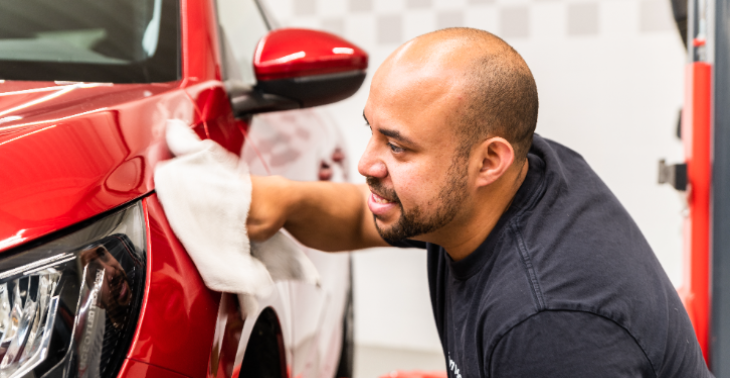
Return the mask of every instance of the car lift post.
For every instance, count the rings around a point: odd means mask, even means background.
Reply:
[[[730,0],[688,0],[687,30],[688,60],[685,73],[685,96],[681,124],[686,163],[686,187],[675,184],[675,188],[686,191],[689,215],[685,219],[685,272],[683,284],[679,292],[692,322],[706,360],[717,378],[730,378],[730,282],[730,105],[730,21]],[[663,179],[679,177],[684,165],[668,166],[661,164],[660,183]]]
[[[675,175],[663,175],[675,178],[674,187],[680,190],[686,190],[688,213],[684,221],[684,244],[685,268],[682,286],[678,290],[695,330],[698,341],[703,351],[705,359],[709,361],[708,354],[710,291],[710,207],[711,113],[711,101],[712,65],[707,53],[707,20],[706,3],[713,0],[690,0],[688,6],[687,28],[688,36],[688,60],[685,71],[685,93],[681,124],[681,137],[684,145],[686,168],[686,185],[679,185],[676,178],[685,166],[681,165],[672,166]],[[668,169],[662,165],[663,171]]]

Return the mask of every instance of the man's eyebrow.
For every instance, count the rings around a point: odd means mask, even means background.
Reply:
[[[399,131],[379,128],[381,129],[377,129],[380,133],[386,136],[394,139],[408,144],[415,145],[413,141],[406,137],[401,135]],[[366,122],[369,127],[370,125],[363,111],[363,117]]]
[[[396,130],[391,130],[381,128],[377,131],[384,135],[391,138],[408,144],[415,145],[413,141],[406,137],[400,134],[400,132]]]

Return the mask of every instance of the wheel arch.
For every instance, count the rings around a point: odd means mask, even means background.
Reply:
[[[239,371],[239,377],[283,378],[288,377],[286,356],[286,352],[281,324],[278,316],[275,310],[271,307],[266,307],[261,312],[257,318],[249,337]]]

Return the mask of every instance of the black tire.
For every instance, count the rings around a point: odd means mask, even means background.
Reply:
[[[338,366],[335,377],[338,378],[352,378],[353,374],[354,356],[354,318],[353,295],[352,261],[350,260],[349,271],[350,269],[349,287],[347,300],[345,310],[343,316],[343,320],[342,347]]]

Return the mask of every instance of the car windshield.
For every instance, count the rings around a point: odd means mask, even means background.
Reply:
[[[0,2],[0,79],[28,80],[127,82],[153,82],[178,80],[179,76],[179,23],[178,0],[10,0]]]

